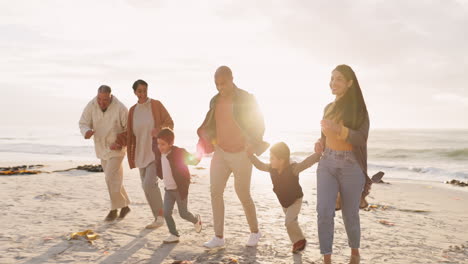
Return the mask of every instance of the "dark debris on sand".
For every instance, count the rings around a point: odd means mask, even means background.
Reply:
[[[378,184],[391,184],[389,182],[385,182],[381,179],[378,181],[373,183]]]
[[[64,172],[74,170],[84,170],[90,172],[103,172],[103,169],[101,165],[98,165],[93,164],[89,165],[84,165],[73,168],[62,170],[56,170],[52,172]]]
[[[90,172],[103,172],[103,169],[101,165],[96,165],[92,164],[94,165],[87,165],[79,166],[75,169],[80,170],[84,170]]]
[[[41,173],[44,171],[36,170],[45,166],[43,165],[38,164],[40,165],[25,165],[9,167],[0,167],[0,175],[28,175]]]
[[[48,173],[50,172],[40,170],[36,170],[45,166],[40,164],[39,164],[37,165],[24,165],[8,167],[0,167],[0,176],[17,175],[27,175],[43,173]],[[84,165],[68,169],[62,170],[56,170],[51,172],[62,172],[74,170],[84,170],[90,172],[103,172],[103,169],[101,165],[98,165],[93,164],[89,165]]]
[[[451,181],[447,181],[444,183],[454,185],[462,187],[468,187],[468,182],[459,181],[459,180],[452,179]]]

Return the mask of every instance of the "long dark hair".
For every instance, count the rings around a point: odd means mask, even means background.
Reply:
[[[335,106],[331,111],[330,115],[335,116],[339,116],[343,120],[343,124],[347,127],[353,129],[358,129],[362,124],[367,114],[367,109],[360,86],[355,73],[351,67],[347,65],[343,64],[338,66],[333,70],[342,73],[347,80],[352,80],[353,81],[352,85],[346,92],[343,96],[336,101]]]

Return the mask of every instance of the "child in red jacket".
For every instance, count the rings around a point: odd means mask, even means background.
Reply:
[[[180,216],[184,219],[194,224],[196,232],[201,232],[202,226],[200,215],[195,215],[190,212],[187,207],[188,199],[188,193],[190,182],[190,173],[187,165],[196,165],[200,162],[200,158],[193,156],[184,149],[173,145],[175,136],[172,130],[168,128],[164,128],[157,134],[157,148],[153,146],[156,158],[158,176],[163,180],[165,186],[164,205],[164,215],[170,234],[163,242],[166,243],[178,243],[180,234],[177,230],[172,214],[175,202],[177,204]]]

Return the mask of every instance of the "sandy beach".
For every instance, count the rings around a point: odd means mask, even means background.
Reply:
[[[145,230],[144,226],[152,221],[150,210],[146,203],[137,170],[129,170],[125,163],[125,186],[132,202],[131,211],[124,220],[107,223],[103,221],[108,211],[109,201],[103,173],[76,171],[0,177],[0,241],[0,263],[172,263],[176,260],[189,260],[196,263],[239,263],[320,263],[316,222],[315,205],[316,201],[315,166],[310,169],[311,173],[301,176],[301,183],[305,194],[303,208],[299,220],[308,240],[308,246],[302,254],[292,254],[290,242],[283,224],[284,217],[267,175],[254,170],[251,191],[256,204],[260,228],[263,236],[257,248],[244,247],[248,234],[248,227],[240,204],[234,191],[232,178],[228,183],[225,193],[226,213],[226,247],[210,251],[201,246],[213,236],[208,172],[206,168],[191,168],[193,178],[189,198],[189,210],[202,215],[204,229],[199,235],[195,232],[191,223],[185,222],[174,212],[175,219],[181,234],[180,244],[165,244],[161,242],[168,234],[167,226],[154,230]],[[443,183],[389,179],[389,184],[375,184],[368,201],[376,206],[369,211],[361,211],[362,240],[361,245],[362,263],[468,263],[468,188],[452,186]],[[335,263],[347,263],[349,251],[341,214],[337,212],[334,251]],[[74,167],[92,162],[46,162],[29,163],[47,165],[41,170],[50,171]],[[89,229],[95,231],[100,237],[91,244],[83,240],[68,240],[71,233]],[[10,166],[22,164],[0,163],[0,166]]]
[[[180,1],[128,0],[118,1],[0,0],[0,227],[0,264],[96,264],[320,264],[329,263],[330,251],[333,264],[350,264],[352,250],[354,264],[468,264],[468,0],[410,1],[345,0],[341,1]],[[367,199],[369,206],[358,211],[358,197],[368,191],[364,175],[371,176],[384,171],[383,183],[373,184]],[[173,215],[176,229],[167,213],[171,233],[159,215],[165,192],[167,186],[166,213],[175,201]],[[22,166],[38,165],[39,174],[14,174],[4,167],[27,168]],[[336,190],[341,191],[345,217],[337,210],[332,224]],[[250,172],[251,152],[266,164]],[[94,171],[72,169],[85,165],[101,165],[102,158],[106,174],[97,166]],[[159,179],[160,197],[154,183],[155,170],[164,180]],[[122,173],[119,162],[123,155],[123,184],[126,194],[122,191]],[[201,162],[187,170],[183,163],[195,164],[201,156]],[[190,179],[187,209],[184,204]],[[324,157],[317,172],[319,154]],[[213,187],[210,183],[210,168],[213,172]],[[317,198],[321,217],[317,220]],[[220,199],[224,187],[224,205]]]

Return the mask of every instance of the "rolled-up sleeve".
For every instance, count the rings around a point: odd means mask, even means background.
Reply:
[[[91,101],[85,108],[82,113],[81,117],[79,121],[79,125],[80,131],[83,136],[85,136],[86,132],[90,130],[92,130],[93,126],[92,117],[92,106]]]
[[[346,138],[346,141],[354,146],[363,146],[367,144],[367,142],[369,130],[370,125],[368,113],[366,113],[366,116],[363,122],[360,127],[356,130],[351,129],[347,128],[348,132],[348,134]]]

